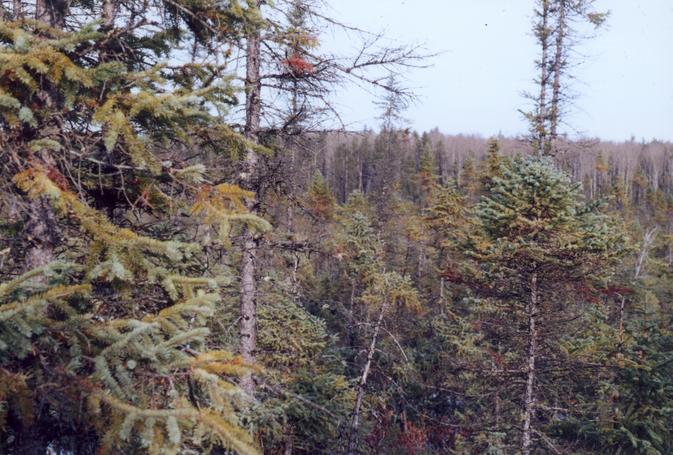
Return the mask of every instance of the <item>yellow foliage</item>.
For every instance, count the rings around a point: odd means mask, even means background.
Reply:
[[[193,427],[195,422],[205,425],[222,444],[235,450],[241,455],[257,455],[262,453],[248,434],[230,423],[223,417],[211,411],[189,407],[170,409],[144,409],[133,406],[100,391],[97,395],[101,402],[105,403],[112,409],[124,415],[133,415],[140,419],[152,419],[165,421],[170,418],[177,419],[180,425]]]
[[[240,356],[234,356],[230,353],[225,351],[212,351],[200,354],[195,358],[192,364],[192,369],[201,369],[209,373],[220,375],[233,376],[239,377],[249,373],[252,370],[258,371],[259,369],[252,365],[245,363]]]
[[[191,210],[192,214],[203,217],[205,224],[218,224],[221,242],[226,244],[231,228],[231,222],[240,222],[261,232],[265,232],[271,229],[271,225],[265,220],[248,212],[245,202],[254,198],[254,193],[242,189],[238,186],[225,183],[214,186],[203,185],[198,193]]]

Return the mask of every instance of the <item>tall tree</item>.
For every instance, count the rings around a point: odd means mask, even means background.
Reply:
[[[249,370],[235,355],[209,345],[207,323],[219,302],[219,287],[228,277],[211,275],[202,265],[206,252],[193,240],[199,230],[218,224],[224,237],[231,223],[267,228],[265,223],[246,212],[244,203],[252,195],[232,185],[207,183],[223,176],[205,166],[203,156],[210,152],[225,157],[248,142],[226,125],[219,113],[234,105],[233,88],[221,75],[224,67],[198,61],[238,38],[244,25],[254,27],[254,16],[234,5],[114,4],[119,20],[110,20],[108,4],[72,5],[50,2],[23,4],[15,11],[18,21],[0,23],[0,137],[3,213],[12,215],[12,230],[2,232],[3,243],[9,242],[12,260],[0,265],[0,346],[3,453],[42,453],[52,450],[76,453],[209,450],[214,447],[229,447],[241,453],[259,453],[251,437],[241,429],[234,408],[235,379]],[[174,45],[190,43],[194,50],[188,62],[174,53]],[[33,10],[47,24],[20,17]],[[98,25],[102,8],[106,26]],[[203,153],[192,156],[184,151],[195,149]],[[159,64],[163,57],[172,61],[171,65]]]
[[[572,99],[569,83],[571,78],[567,71],[572,63],[572,51],[586,34],[582,30],[582,25],[587,23],[598,29],[607,19],[608,13],[594,11],[595,0],[537,0],[533,28],[533,32],[540,54],[534,65],[540,74],[534,81],[539,91],[534,95],[525,95],[534,102],[533,112],[523,113],[530,122],[532,143],[536,153],[543,155],[554,155],[558,148],[557,139],[567,103]]]
[[[253,231],[246,231],[243,236],[241,268],[240,345],[240,354],[247,362],[254,363],[257,341],[256,265],[259,243],[259,239],[257,233]],[[246,36],[246,64],[245,89],[246,97],[244,135],[253,144],[258,144],[259,138],[262,106],[261,91],[261,38],[259,29],[255,27],[249,30]],[[258,151],[251,147],[246,152],[245,167],[241,177],[241,186],[253,192],[256,196],[248,203],[248,208],[254,215],[258,211],[258,189],[256,183],[259,157]],[[251,374],[243,377],[242,386],[250,395],[254,392],[254,384]],[[261,0],[257,0],[251,4],[259,11]]]
[[[337,87],[348,81],[368,84],[404,95],[410,92],[400,85],[389,86],[381,82],[381,77],[371,75],[377,68],[392,71],[401,67],[417,66],[422,60],[415,47],[379,48],[379,38],[365,40],[355,57],[335,55],[319,48],[319,30],[308,26],[312,23],[318,23],[372,37],[366,33],[343,25],[321,13],[319,3],[308,0],[284,0],[273,4],[255,0],[250,5],[262,22],[262,27],[249,28],[240,50],[246,61],[244,89],[246,95],[244,132],[251,144],[279,147],[288,143],[287,138],[303,133],[320,132],[311,126],[313,122],[323,121],[326,113],[339,120],[338,112],[331,103],[329,96]],[[259,271],[260,237],[248,234],[242,238],[240,351],[244,358],[254,361],[256,347],[256,282]],[[289,182],[276,182],[278,177],[267,171],[262,178],[261,170],[269,171],[272,156],[269,152],[267,160],[258,154],[264,147],[252,147],[247,150],[244,170],[241,174],[240,185],[257,195],[248,208],[254,215],[263,215],[264,197],[269,191],[281,187],[288,193]],[[289,98],[289,105],[284,110],[270,101]],[[251,393],[255,387],[252,379],[245,377],[244,388]]]
[[[560,343],[571,322],[584,314],[593,286],[599,285],[599,278],[610,274],[610,266],[621,253],[619,237],[602,216],[581,202],[576,186],[547,159],[530,158],[515,160],[502,169],[503,175],[494,179],[483,200],[477,206],[470,230],[460,248],[467,262],[463,273],[450,275],[455,282],[467,283],[482,306],[481,324],[494,353],[500,352],[501,345],[509,354],[497,354],[499,370],[505,375],[522,376],[523,384],[518,393],[521,397],[514,409],[519,408],[521,418],[519,450],[524,454],[531,453],[549,440],[537,423],[541,413],[546,413],[555,406],[554,401],[560,392],[553,386],[554,380],[573,373],[571,359],[564,355]],[[511,389],[508,396],[516,393]]]

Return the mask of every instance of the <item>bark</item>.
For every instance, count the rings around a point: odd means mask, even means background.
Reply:
[[[440,286],[439,295],[440,301],[443,301],[444,297],[444,277],[440,277]]]
[[[643,271],[645,261],[649,253],[650,248],[656,237],[655,236],[658,228],[654,227],[646,232],[636,262],[633,279],[637,281],[640,277]],[[620,350],[622,348],[624,340],[625,326],[625,311],[626,297],[621,295],[619,310],[619,324],[618,333]]]
[[[634,272],[634,279],[638,280],[643,270],[644,265],[645,261],[648,257],[650,248],[655,239],[655,235],[658,229],[659,228],[655,227],[646,232],[645,236],[644,236],[642,245],[639,253]]]
[[[54,260],[54,249],[58,239],[56,218],[52,207],[46,198],[42,197],[29,201],[27,209],[27,218],[25,231],[26,237],[30,245],[26,251],[24,261],[25,270],[29,270],[47,265]],[[63,2],[46,0],[37,0],[35,6],[36,19],[55,27],[62,27],[62,20],[66,11],[65,7],[60,10],[60,21],[55,21],[54,16],[56,7],[67,4]],[[55,166],[50,156],[46,155],[41,157],[47,167]],[[15,15],[21,12],[21,0],[14,0]],[[45,98],[52,97],[50,93],[42,92]]]
[[[350,347],[354,352],[354,348],[356,341],[356,333],[355,329],[356,325],[355,320],[355,310],[356,288],[356,284],[355,279],[351,279],[351,290],[349,300],[349,308],[347,333],[348,337],[348,342]]]
[[[622,350],[624,339],[624,334],[625,312],[625,303],[626,299],[625,296],[621,296],[619,312],[619,330],[618,334],[619,340],[619,348],[621,352],[621,348]]]
[[[363,167],[364,165],[362,145],[361,143],[356,149],[357,157],[358,182],[358,191],[362,194],[364,190],[363,185],[363,177],[364,171]]]
[[[111,27],[113,24],[116,16],[118,4],[116,0],[103,0],[102,9],[102,15],[104,26]]]
[[[347,451],[347,455],[355,455],[357,452],[357,442],[359,427],[359,415],[361,406],[366,390],[367,381],[376,347],[377,342],[384,315],[387,310],[388,304],[386,299],[382,306],[376,323],[367,355],[366,362],[363,369],[358,386],[356,401],[352,415]]]
[[[65,17],[68,11],[70,5],[69,0],[37,0],[35,6],[35,19],[56,28],[63,28],[65,25]]]
[[[294,442],[292,433],[290,427],[285,430],[287,431],[284,443],[283,451],[283,455],[292,455],[294,446]]]
[[[537,273],[533,273],[530,284],[530,299],[527,306],[528,324],[528,346],[526,386],[524,396],[524,408],[522,430],[521,451],[522,455],[530,455],[531,451],[531,437],[533,430],[532,425],[532,421],[535,411],[535,390],[536,368],[537,340],[538,335],[537,330],[538,295],[537,288]]]
[[[31,245],[26,254],[25,261],[26,271],[46,265],[54,260],[54,249],[56,242],[56,234],[55,230],[56,222],[53,211],[48,201],[44,198],[40,198],[30,202],[28,209],[28,221],[26,225],[27,238]]]
[[[254,362],[257,344],[256,281],[257,257],[259,241],[252,229],[247,229],[244,235],[241,271],[240,336],[240,353],[245,362],[250,363]],[[247,139],[253,142],[258,142],[258,135],[260,127],[261,109],[260,52],[260,32],[255,29],[247,35],[246,78],[245,84],[246,94],[246,112],[245,135]],[[241,175],[241,185],[245,188],[256,192],[255,178],[257,173],[258,157],[254,150],[248,150],[246,158],[246,168]],[[247,374],[242,378],[241,385],[248,394],[253,394],[255,386],[251,374]],[[251,213],[256,214],[258,203],[256,199],[247,206]],[[261,2],[257,0],[254,6],[259,7]]]
[[[22,18],[23,14],[22,1],[20,0],[12,0],[12,10],[13,18],[16,20]]]

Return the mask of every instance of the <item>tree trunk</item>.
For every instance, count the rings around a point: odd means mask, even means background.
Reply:
[[[658,228],[654,227],[647,231],[644,237],[636,262],[633,279],[637,281],[640,277],[644,267],[645,261],[648,256],[649,250],[656,237],[655,236]],[[624,341],[625,329],[625,311],[626,297],[621,295],[619,309],[618,336],[619,348],[622,349]]]
[[[619,350],[621,351],[623,347],[624,338],[625,320],[625,303],[626,299],[625,296],[621,296],[619,311],[619,333],[618,331]]]
[[[382,306],[377,320],[365,363],[358,386],[356,401],[353,412],[352,417],[347,450],[347,455],[355,455],[357,452],[357,444],[359,425],[359,417],[360,409],[366,390],[367,381],[376,347],[377,342],[384,315],[389,304],[386,299]]]
[[[22,19],[23,15],[22,0],[12,0],[12,12],[14,20]]]
[[[566,0],[558,0],[558,7],[559,7],[556,31],[555,54],[552,69],[553,75],[552,92],[552,96],[550,114],[550,138],[552,142],[556,140],[558,133],[558,127],[560,115],[561,91],[561,78],[564,66],[565,50],[565,39],[567,26],[566,21],[567,7]]]
[[[25,233],[30,245],[25,254],[24,263],[25,269],[29,270],[47,265],[54,260],[54,249],[57,241],[56,218],[53,210],[47,198],[42,197],[29,201]],[[62,27],[62,21],[55,20],[55,7],[66,5],[66,2],[62,2],[46,0],[37,0],[35,6],[35,19],[55,27]],[[21,0],[14,0],[14,12],[16,17],[23,13]],[[47,153],[40,158],[44,165],[48,167],[55,165]],[[66,10],[60,10],[60,14],[63,18]],[[46,93],[47,98],[52,94]]]
[[[65,24],[65,17],[70,5],[68,0],[37,0],[35,6],[35,19],[56,28],[63,28]]]
[[[547,107],[548,73],[548,69],[549,49],[550,45],[549,40],[550,34],[549,27],[550,5],[549,0],[541,0],[541,5],[542,9],[539,14],[541,22],[538,26],[537,35],[539,43],[541,47],[541,58],[539,64],[540,73],[539,88],[540,89],[537,101],[536,124],[535,126],[536,130],[537,150],[539,154],[544,154],[547,150],[547,145],[548,141],[547,134],[547,124],[548,120]]]
[[[113,25],[116,15],[118,5],[116,0],[103,0],[102,11],[102,15],[103,23],[105,27],[110,27]]]
[[[638,280],[643,270],[644,264],[648,256],[650,248],[655,239],[655,235],[658,229],[659,228],[655,227],[647,231],[644,236],[643,240],[634,271],[634,280]]]
[[[534,391],[535,387],[537,340],[537,329],[536,322],[538,307],[537,280],[537,273],[533,273],[530,284],[530,299],[527,306],[528,322],[528,341],[527,374],[526,385],[524,397],[524,409],[522,430],[521,451],[522,455],[530,455],[531,448],[532,421],[535,411],[535,395]]]
[[[292,455],[294,446],[294,439],[292,433],[291,428],[286,428],[286,432],[287,431],[283,445],[284,445],[283,450],[283,455]]]
[[[54,230],[56,223],[53,210],[46,198],[40,198],[30,202],[28,209],[28,221],[26,225],[26,233],[31,246],[26,252],[25,261],[25,269],[29,270],[47,265],[54,260],[54,249],[56,241],[56,234]]]
[[[256,309],[256,264],[259,241],[254,232],[247,228],[244,234],[241,272],[240,337],[240,353],[245,362],[250,363],[254,362],[257,342]],[[246,94],[246,112],[245,135],[247,139],[253,142],[258,142],[261,114],[260,45],[260,32],[255,29],[247,35],[246,76],[245,86]],[[244,188],[257,192],[255,178],[257,173],[258,157],[254,150],[248,150],[246,157],[246,168],[241,175],[241,184]],[[241,386],[249,394],[254,394],[254,382],[250,373],[242,377]],[[258,203],[256,198],[247,206],[251,213],[256,214]],[[259,7],[261,2],[257,0],[254,6]]]

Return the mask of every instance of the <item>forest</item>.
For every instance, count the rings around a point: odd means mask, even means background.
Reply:
[[[570,136],[562,129],[573,97],[571,86],[578,44],[601,31],[611,18],[591,0],[530,0],[531,36],[539,53],[531,79],[535,88],[520,101],[529,131],[516,137],[445,134],[438,129],[422,132],[408,127],[404,114],[415,95],[400,76],[412,69],[431,71],[432,53],[414,45],[392,46],[377,33],[340,22],[321,0],[1,0],[0,27],[0,453],[9,455],[168,454],[260,455],[605,454],[673,455],[673,143],[662,140],[618,142]],[[371,128],[352,130],[342,120],[333,98],[350,83],[372,89],[380,117]],[[327,29],[347,34],[357,46],[352,54],[330,51],[322,42]]]

